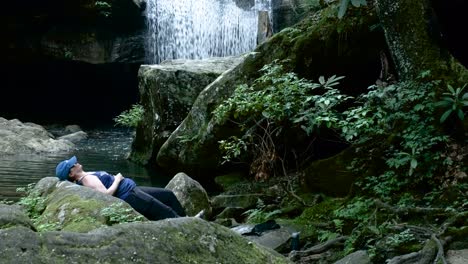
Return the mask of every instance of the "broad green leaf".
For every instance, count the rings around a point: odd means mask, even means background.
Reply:
[[[411,166],[410,164],[411,168],[416,168],[418,164],[417,160],[416,159],[412,159],[411,162]]]
[[[449,90],[452,94],[455,94],[455,91],[453,87],[449,84],[447,86]]]
[[[460,109],[459,108],[457,112],[459,119],[463,121],[464,119],[464,114],[462,110]]]
[[[442,115],[440,119],[440,123],[444,123],[445,121],[451,113],[452,111],[452,109],[447,110],[443,115]]]
[[[416,111],[420,111],[418,110],[424,109],[424,105],[420,104],[418,104],[414,106],[414,110]]]
[[[442,96],[442,100],[450,102],[454,102],[455,100],[451,97],[444,96],[443,98]]]
[[[320,84],[324,85],[325,84],[325,80],[324,76],[320,76],[319,79]]]

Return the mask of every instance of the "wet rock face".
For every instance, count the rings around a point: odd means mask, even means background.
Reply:
[[[29,154],[52,153],[61,153],[71,151],[74,145],[71,141],[63,139],[55,140],[53,136],[46,131],[46,129],[39,125],[32,123],[24,123],[16,119],[8,120],[0,117],[0,154]]]
[[[287,27],[291,27],[298,22],[303,18],[307,7],[308,1],[302,0],[272,0],[272,12],[273,32],[276,33]]]
[[[140,97],[142,98],[141,102],[145,110],[143,121],[137,129],[136,136],[132,146],[130,158],[134,161],[145,164],[156,158],[152,153],[157,153],[172,132],[182,121],[190,110],[190,108],[200,92],[220,75],[229,69],[236,66],[242,61],[242,57],[226,57],[222,58],[212,58],[200,60],[178,60],[166,61],[158,65],[142,65],[138,73]]]
[[[6,62],[28,62],[47,57],[69,60],[77,60],[94,63],[130,61],[142,60],[144,54],[143,47],[137,44],[141,42],[141,31],[144,25],[141,7],[141,3],[130,0],[107,0],[97,1],[93,0],[69,1],[48,0],[38,1],[24,0],[26,1],[10,1],[2,6],[0,22],[3,33],[0,53]]]

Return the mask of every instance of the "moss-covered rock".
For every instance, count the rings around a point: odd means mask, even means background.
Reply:
[[[246,239],[225,227],[196,218],[178,218],[159,221],[139,223],[129,223],[96,229],[87,233],[63,232],[49,232],[37,233],[29,229],[21,227],[0,230],[0,251],[3,263],[124,263],[128,262],[143,263],[265,263],[291,263],[288,259],[273,251],[253,243],[249,243]]]
[[[199,60],[179,60],[165,61],[158,65],[142,65],[138,73],[139,91],[142,105],[144,109],[143,120],[137,128],[131,151],[129,158],[133,161],[144,164],[155,162],[157,154],[161,146],[167,139],[172,132],[182,121],[186,116],[199,93],[209,84],[225,71],[237,65],[242,61],[242,57],[226,57],[222,58],[211,58]]]
[[[216,176],[214,180],[217,185],[225,192],[230,190],[234,188],[237,184],[246,183],[248,182],[242,174],[240,173],[233,172],[233,173],[217,176]]]
[[[14,205],[16,206],[10,205],[0,204],[0,229],[5,229],[5,228],[21,226],[35,230],[35,229],[31,221],[24,210],[20,206]]]
[[[205,216],[208,217],[210,216],[212,210],[207,192],[201,185],[200,183],[194,180],[184,173],[177,173],[166,186],[165,188],[173,191],[179,201],[185,210],[186,214],[190,216],[194,216],[195,215],[202,210],[205,210]]]
[[[77,185],[67,181],[57,183],[53,189],[49,183],[53,182],[52,177],[45,177],[38,182],[32,195],[43,194],[43,202],[38,210],[39,203],[34,210],[38,217],[35,222],[36,227],[40,230],[62,230],[78,232],[87,232],[101,226],[116,224],[110,218],[113,216],[118,216],[120,220],[125,221],[135,219],[145,219],[129,205],[118,198],[98,192],[90,188]]]
[[[348,168],[355,156],[355,148],[351,147],[332,157],[312,162],[303,172],[303,176],[306,184],[305,188],[314,192],[321,192],[328,195],[337,196],[345,196],[349,194],[353,183],[357,179],[357,175],[351,172]]]
[[[146,263],[291,263],[288,259],[272,250],[251,242],[235,232],[220,225],[192,217],[173,218],[159,221],[145,221],[129,223],[112,223],[110,215],[117,219],[125,220],[125,215],[138,216],[129,205],[114,197],[68,182],[57,182],[50,178],[45,178],[38,183],[29,196],[22,199],[24,206],[33,205],[39,201],[45,205],[30,211],[35,213],[34,226],[21,208],[16,205],[0,205],[0,253],[3,263],[125,263],[129,262]],[[109,212],[116,204],[120,204],[120,210]],[[60,231],[46,231],[52,229]],[[35,226],[39,227],[37,233]]]

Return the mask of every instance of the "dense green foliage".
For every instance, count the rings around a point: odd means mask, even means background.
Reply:
[[[383,199],[390,199],[407,190],[418,190],[443,185],[450,185],[458,180],[453,177],[445,176],[445,172],[455,167],[463,171],[462,159],[453,160],[446,147],[454,141],[439,127],[436,95],[435,91],[441,85],[441,81],[431,80],[431,72],[422,72],[420,78],[412,82],[370,86],[367,92],[357,98],[350,104],[352,97],[344,95],[336,88],[341,77],[332,76],[327,80],[322,76],[317,83],[298,78],[294,73],[286,72],[277,61],[262,68],[263,75],[250,85],[240,85],[232,96],[214,111],[214,119],[220,123],[231,121],[241,125],[243,134],[220,141],[220,147],[224,151],[226,161],[241,157],[245,152],[252,153],[253,164],[260,158],[271,163],[278,162],[281,135],[285,130],[300,127],[308,134],[316,133],[323,129],[335,131],[343,140],[357,147],[358,156],[349,167],[359,175],[366,175],[359,183],[364,191]],[[451,99],[457,112],[462,111],[464,106],[460,100],[445,96],[443,100]],[[464,98],[458,88],[457,98]],[[264,167],[256,166],[260,171]]]
[[[320,77],[318,83],[299,78],[294,73],[286,72],[280,62],[276,61],[274,63],[267,65],[262,68],[263,75],[254,81],[252,85],[240,85],[235,91],[233,96],[217,107],[214,112],[214,120],[219,123],[232,122],[239,124],[243,133],[240,137],[234,136],[228,139],[220,141],[220,146],[225,154],[224,158],[228,161],[234,160],[246,152],[251,153],[254,159],[252,171],[258,178],[267,178],[274,168],[274,163],[278,161],[280,154],[276,148],[284,135],[285,129],[293,127],[303,129],[308,135],[319,132],[321,128],[331,128],[336,126],[339,120],[337,107],[351,97],[342,94],[334,88],[343,77],[332,76],[327,79]]]
[[[115,118],[114,119],[115,123],[119,125],[133,128],[137,126],[140,121],[142,120],[144,112],[144,107],[138,104],[133,104],[135,105],[132,105],[131,109],[127,110],[124,111]]]
[[[327,202],[328,208],[323,210],[321,203],[312,207],[294,221],[306,221],[306,225],[319,221],[327,221],[325,225],[311,226],[308,231],[319,243],[345,235],[349,237],[346,241],[344,255],[359,249],[367,249],[374,261],[385,261],[383,257],[394,252],[407,253],[421,250],[425,238],[416,235],[415,227],[394,225],[402,220],[397,212],[410,212],[415,208],[431,207],[437,214],[425,216],[425,220],[434,217],[436,222],[443,220],[468,206],[468,184],[464,180],[467,176],[467,139],[454,137],[453,131],[463,128],[461,123],[452,122],[449,130],[441,123],[451,116],[462,121],[466,112],[467,93],[463,94],[464,87],[455,89],[439,80],[435,80],[430,71],[422,72],[418,78],[412,81],[396,83],[371,85],[366,92],[355,98],[341,94],[338,88],[338,80],[342,78],[333,76],[327,80],[322,76],[317,83],[298,78],[294,73],[286,72],[278,61],[262,69],[263,75],[250,85],[240,85],[232,97],[219,106],[214,112],[214,118],[218,123],[233,122],[242,126],[241,135],[220,141],[220,148],[225,151],[225,159],[231,161],[235,158],[242,158],[246,152],[252,154],[254,165],[260,153],[274,152],[268,158],[273,162],[280,160],[278,150],[283,149],[281,137],[285,131],[300,128],[308,134],[314,134],[320,137],[320,131],[324,129],[334,131],[342,141],[354,146],[356,154],[348,169],[361,176],[355,184],[359,187],[347,201]],[[247,211],[248,221],[259,222],[285,214],[282,210],[270,210],[261,203],[257,208]],[[439,98],[436,92],[446,85],[449,89]],[[318,210],[321,214],[312,214]]]
[[[15,190],[19,193],[23,193],[25,195],[19,200],[18,204],[25,208],[26,212],[38,231],[44,231],[53,230],[57,227],[57,223],[47,224],[39,224],[41,214],[45,208],[45,198],[43,197],[37,192],[34,189],[35,184],[31,183],[24,187],[20,187]]]

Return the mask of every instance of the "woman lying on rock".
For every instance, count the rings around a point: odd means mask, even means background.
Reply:
[[[84,171],[82,165],[77,162],[77,158],[74,156],[59,163],[56,168],[56,176],[61,180],[68,180],[84,186],[89,187],[103,193],[115,196],[123,200],[132,206],[137,211],[150,220],[156,220],[186,216],[185,212],[174,193],[170,190],[162,188],[152,187],[137,186],[133,180],[126,178],[120,173],[116,175],[112,175],[104,171],[88,172]],[[202,217],[203,211],[196,215],[196,217]]]

